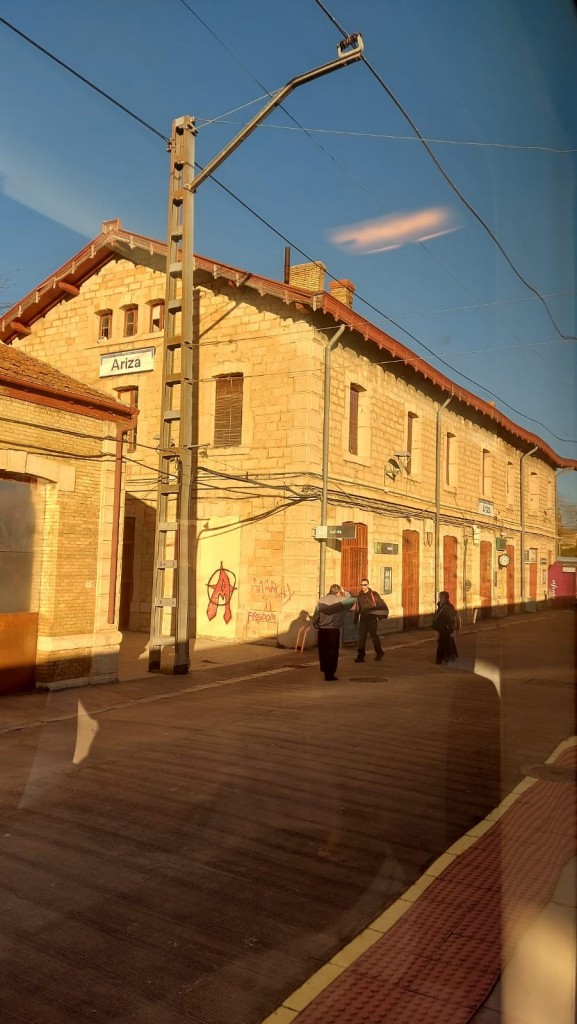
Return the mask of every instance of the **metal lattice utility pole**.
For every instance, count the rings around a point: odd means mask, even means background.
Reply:
[[[193,425],[196,411],[193,399],[194,379],[193,324],[193,276],[194,270],[193,233],[194,195],[187,187],[194,178],[194,154],[195,126],[193,118],[186,116],[173,122],[170,146],[170,170],[166,270],[165,313],[159,459],[151,632],[149,651],[149,671],[160,669],[162,647],[174,646],[174,673],[187,673],[189,666],[189,642],[191,503],[193,456]]]
[[[191,582],[196,526],[196,476],[198,403],[198,345],[195,336],[194,300],[194,192],[285,98],[297,87],[361,59],[363,51],[362,37],[357,33],[341,41],[337,48],[337,59],[294,78],[271,97],[268,103],[196,177],[194,153],[195,121],[188,115],[173,122],[170,146],[170,172],[166,272],[165,322],[159,454],[159,472],[153,577],[153,600],[149,654],[149,671],[160,670],[162,648],[175,646],[173,673],[187,673],[189,665]]]

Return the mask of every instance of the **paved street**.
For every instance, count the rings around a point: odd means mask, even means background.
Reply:
[[[384,661],[356,665],[350,647],[341,654],[337,683],[324,683],[312,652],[275,651],[212,665],[209,657],[187,677],[149,676],[106,687],[5,699],[0,705],[1,776],[0,781],[0,1008],[2,1022],[126,1024],[257,1024],[339,949],[404,892],[444,850],[493,809],[533,766],[542,764],[558,743],[575,733],[575,629],[573,612],[560,610],[479,623],[457,638],[461,659],[457,666],[434,666],[434,635],[425,631],[386,637]]]

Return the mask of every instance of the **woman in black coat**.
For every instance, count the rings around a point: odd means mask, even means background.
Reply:
[[[458,653],[453,636],[454,631],[458,629],[459,619],[448,592],[442,591],[439,595],[439,601],[437,607],[437,611],[432,623],[432,627],[438,634],[436,657],[436,664],[448,663],[458,658]]]

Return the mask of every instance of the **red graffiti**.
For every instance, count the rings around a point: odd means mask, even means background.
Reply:
[[[221,562],[220,569],[214,572],[207,583],[207,591],[209,599],[207,610],[207,617],[210,621],[216,616],[219,606],[224,606],[224,621],[228,624],[232,617],[230,603],[236,587],[236,578],[235,574],[223,567],[223,563]]]

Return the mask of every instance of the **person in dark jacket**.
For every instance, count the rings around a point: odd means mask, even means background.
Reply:
[[[359,623],[358,653],[355,662],[364,662],[367,635],[370,635],[375,652],[375,660],[379,661],[383,658],[384,654],[377,631],[379,618],[386,618],[388,614],[388,607],[378,592],[371,590],[368,579],[361,579],[360,589],[353,607],[355,615],[355,622]]]
[[[318,647],[320,668],[324,675],[327,682],[336,680],[336,672],[340,648],[340,637],[346,611],[355,601],[339,584],[333,584],[326,595],[318,603],[313,616],[313,627],[318,630]]]
[[[451,602],[449,593],[443,590],[439,595],[439,600],[436,613],[431,626],[438,634],[436,657],[436,664],[447,663],[458,658],[458,653],[453,634],[460,626],[459,617],[454,606]]]

